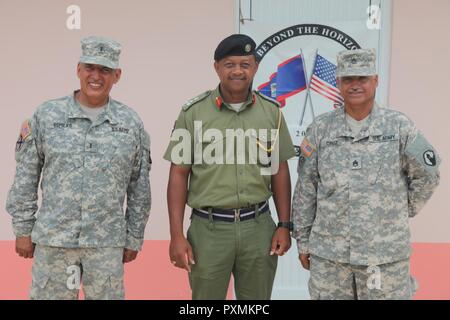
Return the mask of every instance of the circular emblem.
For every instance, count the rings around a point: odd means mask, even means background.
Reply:
[[[247,53],[251,51],[251,44],[246,44],[244,49],[246,53]]]
[[[436,164],[436,159],[435,154],[433,150],[426,150],[423,155],[424,163],[429,166],[435,166]]]

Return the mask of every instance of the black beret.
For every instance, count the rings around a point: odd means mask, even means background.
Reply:
[[[255,55],[256,44],[253,39],[246,35],[242,34],[234,34],[222,40],[217,47],[214,54],[214,60],[218,61],[228,56],[238,56]]]

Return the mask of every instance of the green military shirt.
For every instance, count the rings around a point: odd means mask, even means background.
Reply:
[[[271,176],[265,171],[270,164],[269,160],[278,156],[279,164],[296,155],[289,132],[277,102],[257,92],[251,92],[247,100],[237,113],[231,106],[224,102],[218,87],[212,91],[208,91],[185,104],[175,124],[170,143],[163,158],[177,165],[187,166],[191,167],[188,196],[188,205],[194,208],[213,207],[228,209],[246,207],[267,200],[271,195]],[[235,137],[227,136],[227,129],[241,129],[241,136],[237,130]],[[257,150],[258,158],[252,158],[250,150]],[[246,144],[238,143],[242,137]],[[276,132],[279,126],[279,131],[278,135],[272,133]],[[182,150],[182,145],[189,146]],[[245,145],[245,151],[240,147]],[[268,155],[271,146],[273,150]],[[211,161],[210,154],[215,161]]]
[[[151,200],[149,183],[150,159],[150,141],[140,118],[132,109],[111,98],[105,109],[93,124],[76,102],[73,94],[59,99],[48,101],[38,107],[32,118],[24,123],[16,148],[17,167],[13,184],[8,195],[6,207],[12,218],[14,232],[17,237],[31,235],[33,242],[43,245],[59,247],[125,247],[135,250],[139,250],[143,242],[144,230],[149,214]],[[40,181],[42,190],[42,204],[37,214],[37,190]],[[125,197],[127,197],[127,208],[124,215],[123,208]]]

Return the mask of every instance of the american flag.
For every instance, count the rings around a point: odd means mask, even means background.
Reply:
[[[335,74],[336,74],[336,65],[335,65],[317,53],[316,61],[314,67],[313,73],[310,84],[310,89],[314,91],[328,99],[332,100],[335,104],[339,105],[343,105],[343,99],[337,86]]]

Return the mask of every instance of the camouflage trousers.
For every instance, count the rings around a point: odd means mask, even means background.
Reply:
[[[30,299],[45,300],[70,300],[78,299],[79,290],[82,283],[85,299],[124,299],[123,272],[123,248],[60,248],[36,245],[32,270],[32,283],[30,295]]]
[[[384,264],[376,266],[361,266],[353,265],[331,261],[311,254],[310,259],[310,269],[309,292],[312,300],[394,300],[394,299],[407,300],[411,299],[415,292],[417,287],[417,283],[410,275],[410,263],[409,259],[401,260],[396,262]]]

